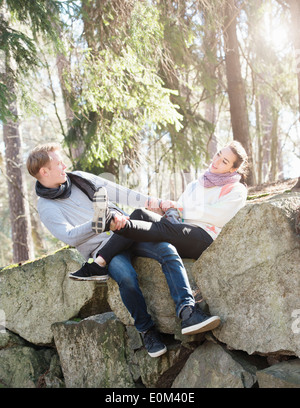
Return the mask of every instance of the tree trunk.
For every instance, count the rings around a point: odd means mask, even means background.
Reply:
[[[260,104],[259,99],[256,93],[256,86],[255,88],[255,103],[256,125],[256,131],[257,139],[256,137],[257,147],[256,145],[257,152],[257,156],[256,163],[257,161],[256,169],[257,179],[257,183],[258,185],[262,184],[262,174],[263,158],[262,137],[261,115],[260,112]]]
[[[278,112],[273,106],[272,113],[272,120],[271,141],[271,150],[270,154],[271,158],[270,181],[273,182],[277,181],[278,175],[278,123]]]
[[[64,54],[60,53],[56,57],[56,62],[60,84],[62,92],[63,100],[65,111],[68,130],[72,127],[72,122],[74,118],[74,113],[72,109],[72,102],[75,94],[72,89],[69,92],[65,79],[65,71],[70,72],[71,70],[69,62],[66,58]],[[69,157],[72,163],[72,166],[76,168],[76,166],[81,157],[84,152],[84,143],[80,136],[80,132],[77,131],[76,143],[76,147],[72,146],[72,144],[68,142],[68,146],[70,155]],[[65,132],[63,132],[65,138]]]
[[[292,191],[300,191],[300,178],[299,176],[298,180],[295,185],[292,189]],[[300,214],[300,209],[299,211],[299,216]]]
[[[216,31],[211,25],[209,19],[208,13],[205,9],[203,12],[203,25],[204,27],[208,26],[208,29],[204,30],[203,43],[203,47],[205,55],[204,61],[205,73],[207,73],[209,78],[208,81],[208,85],[206,90],[205,113],[205,118],[211,125],[211,129],[207,143],[208,159],[214,156],[217,151],[218,147],[218,141],[216,136],[215,129],[217,121],[217,105],[216,96],[217,92],[218,82],[216,75],[217,55],[216,42],[217,44],[216,35]]]
[[[262,137],[261,141],[262,151],[262,183],[270,181],[271,159],[271,145],[272,125],[273,121],[271,113],[272,111],[272,105],[270,100],[268,96],[264,95],[260,95],[260,109],[261,121]]]
[[[11,226],[13,246],[13,262],[19,262],[27,260],[33,257],[33,247],[31,235],[31,226],[28,202],[25,197],[27,192],[22,161],[21,140],[18,122],[9,119],[3,125],[3,135],[5,147],[5,152],[6,172],[8,187],[9,202]],[[6,71],[2,76],[3,81],[13,95],[15,93],[14,79],[10,73],[10,69],[8,64],[6,64]],[[15,100],[10,102],[10,110],[17,118],[17,104]]]
[[[231,120],[233,134],[233,138],[241,143],[244,147],[248,154],[250,167],[250,172],[247,181],[248,185],[253,185],[254,182],[252,160],[252,148],[250,139],[248,117],[247,110],[245,86],[242,78],[238,47],[238,42],[236,30],[236,20],[237,10],[234,0],[227,0],[225,8],[224,35],[226,71]]]
[[[299,108],[298,106],[299,112],[299,122],[300,120],[300,53],[300,27],[299,23],[300,15],[300,4],[298,0],[289,0],[291,14],[292,24],[292,30],[296,61],[296,69],[298,85],[298,98]],[[299,175],[298,181],[294,187],[295,190],[300,188],[300,177]]]
[[[299,105],[298,109],[300,114],[300,55],[299,56],[300,48],[300,27],[299,23],[300,15],[300,4],[298,0],[288,0],[289,5],[290,3],[290,8],[292,24],[292,34],[295,53],[296,61],[296,69],[298,84],[298,97]],[[299,121],[300,119],[300,115],[299,116]]]

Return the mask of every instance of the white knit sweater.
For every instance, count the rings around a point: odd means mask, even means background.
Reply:
[[[188,185],[186,189],[180,197],[178,201],[179,206],[183,208],[183,222],[196,225],[202,228],[214,239],[218,236],[223,226],[245,205],[247,196],[247,190],[245,186],[238,182],[232,184],[228,184],[224,186],[218,186],[207,188],[203,187],[197,179]]]

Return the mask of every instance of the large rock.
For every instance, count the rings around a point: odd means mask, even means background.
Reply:
[[[65,382],[67,388],[122,388],[126,387],[130,388],[142,385],[146,387],[170,387],[173,381],[193,350],[193,347],[186,348],[166,334],[163,338],[167,345],[168,351],[159,358],[151,358],[148,354],[136,329],[131,327],[126,327],[118,320],[113,312],[103,314],[89,317],[79,322],[71,321],[56,323],[52,326],[56,346],[59,354]]]
[[[172,334],[180,332],[180,321],[176,316],[175,305],[170,293],[168,285],[165,276],[159,263],[155,260],[148,258],[139,257],[134,260],[133,264],[138,274],[138,279],[141,290],[145,298],[148,310],[159,330],[163,333],[167,333]],[[107,282],[108,290],[108,302],[111,308],[119,319],[126,325],[133,325],[133,320],[129,313],[125,307],[120,296],[118,284],[111,279]],[[192,260],[185,259],[184,263],[190,282],[192,289],[196,289],[194,281],[191,275],[191,269],[193,264]]]
[[[32,343],[39,345],[51,344],[53,337],[51,326],[54,322],[70,319],[79,314],[89,315],[89,308],[94,313],[100,313],[107,310],[106,291],[106,286],[91,282],[77,282],[68,278],[69,273],[78,269],[83,264],[84,260],[77,250],[64,248],[53,254],[19,266],[11,266],[0,270],[0,309],[4,318],[6,328]]]
[[[34,350],[33,348],[25,346],[26,347],[17,347],[9,349],[0,350],[0,357],[1,361],[0,370],[0,377],[2,385],[12,388],[37,388],[39,377],[49,368],[50,362],[45,357],[43,352]]]
[[[158,358],[151,358],[144,347],[140,350],[136,351],[132,359],[132,363],[136,364],[139,368],[139,372],[141,379],[143,385],[148,388],[170,388],[174,380],[184,365],[189,356],[193,351],[193,347],[186,348],[179,343],[172,342],[167,344],[167,352]]]
[[[35,388],[39,386],[39,379],[49,368],[51,359],[54,353],[54,351],[43,349],[37,350],[25,344],[25,341],[8,331],[0,333],[0,387],[19,388]]]
[[[220,235],[195,263],[192,269],[192,273],[196,282],[209,306],[211,313],[219,315],[222,320],[222,325],[214,331],[214,335],[222,342],[237,350],[245,350],[248,354],[257,353],[266,354],[271,353],[288,354],[300,356],[299,334],[295,328],[295,319],[300,308],[300,237],[295,234],[295,216],[300,205],[300,193],[290,193],[277,196],[264,202],[247,204],[223,229]]]
[[[196,349],[189,357],[183,368],[174,381],[172,387],[175,388],[250,388],[256,383],[256,367],[239,358],[239,359],[220,345],[207,341]]]
[[[65,382],[67,388],[89,388],[134,387],[134,382],[127,363],[126,354],[125,328],[121,322],[117,320],[115,316],[112,312],[102,314],[90,317],[78,322],[71,321],[56,323],[52,326],[56,346],[59,354]]]
[[[258,384],[260,388],[300,388],[300,360],[298,359],[282,362],[281,362],[263,370],[257,371]]]

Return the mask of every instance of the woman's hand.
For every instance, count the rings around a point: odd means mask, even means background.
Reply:
[[[147,204],[146,208],[161,215],[162,215],[170,208],[177,208],[177,204],[175,201],[167,200],[160,200],[156,198],[150,198],[147,203]]]
[[[177,203],[175,201],[167,200],[163,200],[161,203],[161,210],[162,208],[163,212],[165,212],[170,208],[177,208]]]

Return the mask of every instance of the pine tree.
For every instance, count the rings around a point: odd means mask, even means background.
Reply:
[[[238,10],[235,4],[235,0],[227,0],[225,8],[224,35],[225,57],[227,81],[228,93],[229,99],[233,138],[241,143],[247,151],[251,170],[252,168],[252,148],[250,138],[248,117],[245,86],[241,73],[241,69],[238,42],[236,30],[236,21],[238,13]],[[253,173],[250,171],[247,181],[249,185],[253,185]]]
[[[33,243],[31,235],[31,225],[23,167],[22,152],[22,143],[19,129],[17,99],[17,88],[19,79],[29,70],[38,67],[38,59],[35,42],[39,33],[46,35],[55,40],[57,35],[54,29],[54,23],[58,10],[56,1],[51,1],[9,0],[5,1],[1,0],[0,5],[0,55],[2,59],[2,69],[0,73],[0,118],[3,122],[3,136],[5,148],[6,175],[8,187],[10,214],[13,248],[13,262],[21,262],[33,257]],[[9,19],[12,14],[19,23],[28,24],[35,39],[12,27]]]
[[[300,44],[300,29],[299,25],[300,11],[300,5],[299,1],[295,0],[287,0],[289,5],[290,5],[290,9],[292,20],[292,24],[293,40],[296,57],[296,65],[298,85],[298,100],[299,106],[298,104],[299,114],[299,122],[300,120],[300,66],[299,62]],[[295,191],[300,189],[300,175],[296,184],[294,187]]]

